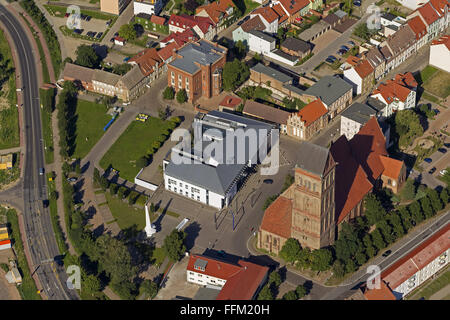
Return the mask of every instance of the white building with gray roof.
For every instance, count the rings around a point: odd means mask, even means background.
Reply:
[[[255,30],[251,30],[249,33],[249,50],[256,53],[265,55],[269,53],[273,50],[275,49],[276,42],[275,38],[261,31]]]
[[[184,150],[180,144],[172,149],[171,158],[163,161],[164,181],[165,189],[204,204],[220,209],[228,206],[239,189],[242,180],[248,173],[248,169],[265,159],[259,159],[259,152],[261,148],[266,148],[266,152],[270,147],[270,137],[273,126],[266,123],[225,112],[212,111],[208,113],[197,113],[192,126],[194,135],[193,150]],[[232,146],[227,144],[227,136],[234,137]],[[254,132],[256,142],[250,138]],[[240,136],[239,132],[245,135]],[[239,140],[241,136],[244,140]]]

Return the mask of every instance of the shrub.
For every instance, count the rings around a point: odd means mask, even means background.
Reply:
[[[163,92],[163,98],[167,100],[173,100],[175,96],[175,92],[173,88],[170,86],[168,86]]]

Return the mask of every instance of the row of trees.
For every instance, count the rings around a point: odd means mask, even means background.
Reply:
[[[14,68],[12,67],[11,66],[12,62],[4,57],[0,52],[0,88],[2,87],[3,83],[9,79],[10,75],[14,72]]]
[[[60,154],[63,158],[67,158],[71,156],[75,150],[76,128],[76,119],[75,112],[76,114],[77,96],[77,89],[73,82],[69,81],[64,81],[63,89],[60,94],[58,103],[57,107],[58,111],[58,123],[60,138],[59,144],[60,148]]]
[[[243,61],[235,59],[233,61],[225,63],[223,70],[223,89],[227,91],[233,91],[236,89],[249,78],[250,74],[249,68],[247,64]]]
[[[277,270],[279,271],[274,271],[270,273],[268,280],[266,284],[261,290],[258,295],[257,300],[275,300],[276,296],[277,296],[279,291],[279,287],[283,281],[283,278],[280,272],[282,270]],[[282,300],[296,300],[300,299],[309,294],[310,289],[310,285],[307,281],[302,285],[298,285],[295,290],[292,290],[284,294]]]
[[[185,89],[183,88],[178,91],[175,96],[175,91],[173,87],[172,86],[168,86],[163,92],[163,98],[167,100],[172,100],[176,97],[177,102],[181,104],[187,101],[188,99],[187,93]]]

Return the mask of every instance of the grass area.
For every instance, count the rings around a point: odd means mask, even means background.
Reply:
[[[156,247],[152,252],[152,263],[156,265],[158,267],[163,263],[166,256],[165,250],[162,248],[160,248]]]
[[[428,65],[418,74],[417,79],[419,83],[425,83],[430,79],[432,75],[438,71],[439,70],[435,68],[429,65]]]
[[[244,0],[245,8],[246,8],[245,11],[244,16],[246,15],[253,10],[259,6],[260,6],[260,4],[256,2],[249,0]]]
[[[19,159],[19,153],[14,153],[13,156],[13,167],[10,169],[6,169],[0,170],[0,189],[1,189],[5,186],[15,181],[20,178]]]
[[[44,152],[45,160],[46,164],[48,164],[53,163],[54,159],[53,139],[52,120],[52,114],[42,109],[41,110],[41,114],[43,131],[44,147],[45,145]]]
[[[97,11],[86,10],[82,9],[79,13],[90,16],[94,19],[107,20],[112,20],[112,24],[117,20],[118,16]],[[53,16],[60,17],[64,17],[67,11],[67,7],[63,6],[49,5],[44,5],[45,9]]]
[[[133,121],[119,138],[107,152],[100,161],[100,165],[105,171],[110,165],[115,169],[119,171],[119,176],[125,179],[133,182],[135,177],[141,168],[136,166],[136,161],[141,157],[148,155],[152,149],[152,143],[158,140],[158,137],[163,134],[163,132],[169,129],[169,122],[156,118],[151,117],[145,122]]]
[[[13,58],[12,57],[11,49],[3,31],[0,29],[0,54],[2,58],[0,62],[3,66],[5,70],[8,70],[8,76],[6,77],[0,76],[0,80],[4,79],[0,83],[0,149],[10,148],[19,146],[20,142],[19,133],[19,126],[18,111],[16,106],[17,102],[16,88]]]
[[[7,219],[11,233],[11,237],[13,241],[14,248],[17,255],[17,262],[18,268],[22,276],[22,284],[18,286],[18,290],[23,300],[41,300],[40,296],[37,292],[38,290],[34,281],[31,277],[31,273],[27,262],[21,237],[20,232],[18,218],[16,211],[12,209],[7,210],[0,206],[0,215],[3,215],[7,217]]]
[[[138,208],[130,205],[125,201],[121,200],[116,196],[112,196],[108,191],[104,194],[111,212],[119,226],[122,230],[127,229],[135,225],[137,226],[137,230],[143,230],[145,226],[145,213],[144,209]],[[151,221],[156,221],[157,215],[155,214],[150,214]]]
[[[423,297],[427,300],[435,293],[437,292],[446,286],[450,284],[450,271],[449,267],[446,268],[448,269],[437,278],[428,282],[424,287],[420,288],[411,294],[407,299],[410,300],[417,300]]]
[[[53,229],[58,247],[61,254],[67,251],[68,248],[65,242],[65,238],[61,227],[57,210],[57,201],[50,198],[50,194],[56,190],[55,180],[50,181],[52,174],[47,172],[46,178],[47,176],[48,196],[50,213],[52,224]]]
[[[106,113],[107,109],[106,105],[96,103],[78,99],[76,110],[76,132],[75,149],[73,157],[78,158],[84,158],[103,135],[104,133],[103,129],[107,123],[111,120],[111,116]]]
[[[436,96],[430,94],[426,92],[423,92],[421,96],[421,98],[432,102],[438,104],[439,104],[439,99],[435,97]]]
[[[425,90],[433,94],[434,95],[445,99],[450,93],[450,74],[441,70],[436,70],[436,72],[433,72],[431,76],[428,77],[426,82],[424,82],[423,86]]]

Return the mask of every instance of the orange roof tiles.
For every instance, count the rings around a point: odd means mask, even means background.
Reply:
[[[174,32],[172,33],[161,41],[161,43],[166,43],[174,41],[175,42],[180,46],[181,46],[190,41],[194,41],[198,40],[198,38],[191,29],[187,29],[182,32]]]
[[[355,71],[357,72],[360,77],[364,79],[365,78],[371,74],[374,70],[373,68],[367,60],[362,60],[355,66],[354,67]]]
[[[403,86],[405,86],[409,88],[417,88],[418,86],[418,84],[413,75],[411,72],[407,72],[403,74],[396,74],[395,77],[394,81]]]
[[[300,10],[309,5],[310,1],[308,0],[279,0],[279,1],[283,7],[289,14],[290,16],[294,15],[300,11]]]
[[[133,57],[128,61],[129,63],[134,62],[138,65],[145,77],[146,76],[147,76],[153,72],[157,64],[161,64],[162,62],[161,58],[160,58],[156,49],[152,48],[153,49],[146,49],[140,52]]]
[[[221,106],[234,108],[235,107],[242,103],[242,99],[241,98],[230,95],[226,95],[222,101],[219,105]]]
[[[163,17],[159,16],[153,14],[151,17],[150,21],[155,24],[160,25],[164,25],[166,21],[167,20]]]
[[[187,268],[188,272],[189,271],[197,272],[202,274],[206,274],[210,276],[226,280],[239,272],[241,268],[240,266],[210,258],[193,254],[190,256]],[[201,259],[208,262],[206,266],[205,271],[198,270],[193,267],[197,259]]]
[[[266,6],[268,7],[261,7],[257,9],[256,9],[250,14],[258,14],[262,16],[269,24],[273,22],[279,18],[279,17],[275,10],[274,10],[270,7]]]
[[[437,12],[433,7],[430,2],[427,2],[426,4],[421,7],[417,9],[427,24],[430,25],[440,18],[439,14]]]
[[[208,15],[216,24],[220,22],[220,19],[227,15],[226,10],[230,7],[235,7],[235,5],[232,0],[218,0],[205,5],[200,6],[196,8],[196,15],[200,13],[200,12],[204,10]]]
[[[163,49],[158,50],[158,54],[160,58],[164,61],[167,61],[172,55],[173,57],[173,51],[179,48],[181,48],[180,47],[176,41],[168,43]]]
[[[266,209],[263,218],[260,228],[266,231],[280,236],[284,238],[291,238],[292,212],[292,204],[291,200],[281,195]]]
[[[350,56],[347,57],[346,62],[353,66],[354,67],[362,60],[358,57],[350,55]]]
[[[420,39],[427,34],[427,30],[425,25],[422,20],[419,16],[415,16],[415,17],[407,21],[407,22],[411,29],[416,35],[416,39],[418,40]]]
[[[438,232],[415,248],[382,273],[381,277],[392,290],[394,290],[400,285],[439,256],[450,247],[450,224],[448,224]]]
[[[442,36],[438,39],[432,41],[432,45],[437,45],[444,44],[446,46],[449,51],[450,49],[450,35],[445,35],[443,36]]]
[[[395,296],[389,288],[384,281],[380,281],[380,289],[367,289],[364,293],[365,298],[368,300],[396,300]]]
[[[304,107],[297,113],[301,120],[305,122],[305,127],[307,127],[314,122],[324,115],[328,112],[326,108],[320,99],[315,100]]]
[[[279,24],[283,22],[288,19],[288,16],[284,10],[280,3],[279,3],[272,7],[272,8],[277,14],[279,16],[279,20],[278,22]]]
[[[401,161],[381,155],[380,159],[384,167],[383,175],[393,179],[397,180],[400,175],[402,169],[404,164],[403,161]]]
[[[403,102],[405,102],[408,96],[411,92],[411,90],[405,86],[401,85],[397,82],[392,80],[388,80],[385,84],[381,83],[373,92],[372,95],[381,94],[384,100],[390,105],[393,101],[397,99]]]

